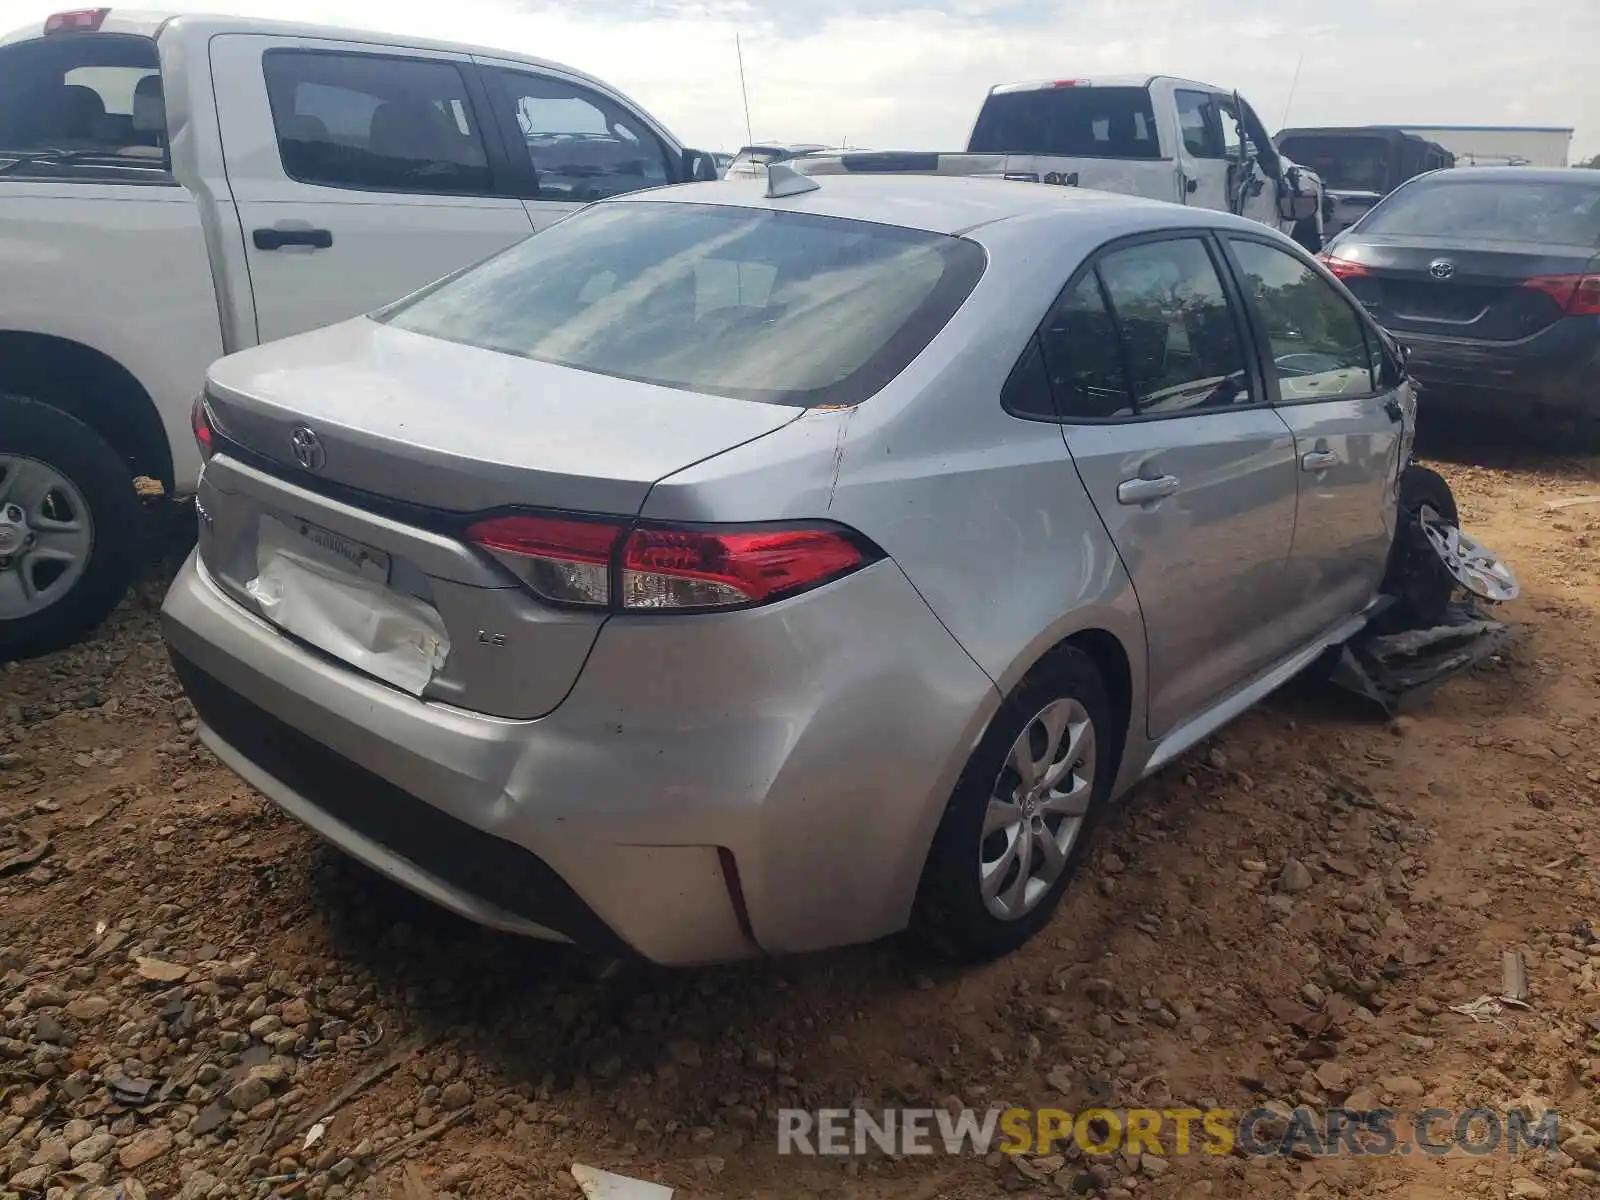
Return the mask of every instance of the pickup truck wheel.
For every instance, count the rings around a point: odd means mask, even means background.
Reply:
[[[911,924],[917,938],[941,957],[973,962],[988,961],[1017,949],[1048,922],[1085,854],[1093,824],[1104,807],[1115,775],[1113,708],[1100,673],[1086,653],[1067,646],[1025,678],[1002,704],[952,792],[925,866]]]
[[[1308,218],[1296,222],[1291,232],[1291,237],[1310,253],[1315,254],[1322,252],[1324,240],[1315,218]]]
[[[0,661],[36,656],[68,646],[99,624],[124,595],[137,566],[141,512],[130,469],[90,427],[57,409],[19,397],[0,395]]]

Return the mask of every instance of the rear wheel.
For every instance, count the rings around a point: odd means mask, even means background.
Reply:
[[[1320,253],[1323,248],[1324,241],[1322,233],[1314,218],[1308,218],[1295,222],[1291,232],[1291,237],[1304,248],[1313,254]]]
[[[47,653],[68,646],[99,624],[124,595],[138,561],[139,503],[129,468],[91,428],[57,409],[22,398],[0,395],[0,661]]]
[[[1067,646],[1023,681],[1005,701],[969,761],[949,800],[925,867],[913,918],[914,934],[942,956],[969,961],[988,961],[1017,949],[1047,923],[1086,851],[1089,833],[1108,795],[1114,776],[1113,708],[1098,669],[1084,652]]]

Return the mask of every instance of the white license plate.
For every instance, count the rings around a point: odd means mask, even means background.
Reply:
[[[297,519],[280,520],[270,517],[263,517],[263,523],[270,521],[283,527],[293,535],[293,540],[308,556],[338,568],[348,570],[379,583],[388,583],[391,561],[387,553],[320,527]]]

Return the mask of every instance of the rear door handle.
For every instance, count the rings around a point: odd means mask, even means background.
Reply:
[[[253,231],[252,238],[255,248],[264,251],[273,251],[292,246],[303,246],[315,249],[329,249],[333,243],[332,231],[324,229],[296,229],[262,228]]]
[[[1121,505],[1137,505],[1171,496],[1179,490],[1180,480],[1176,477],[1169,474],[1153,478],[1139,477],[1122,481],[1117,488],[1117,500]]]
[[[1301,464],[1303,470],[1309,472],[1318,472],[1330,469],[1338,465],[1340,461],[1338,454],[1331,451],[1313,451],[1302,455]]]

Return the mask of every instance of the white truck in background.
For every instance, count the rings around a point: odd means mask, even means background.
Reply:
[[[628,190],[718,175],[711,156],[683,148],[666,129],[621,93],[575,70],[510,52],[279,22],[92,9],[61,13],[0,42],[0,661],[65,646],[99,622],[124,594],[137,563],[145,515],[134,482],[168,497],[193,494],[201,466],[189,420],[208,365],[221,355],[370,311],[512,244],[589,202]]]
[[[1459,166],[1499,166],[1566,167],[1574,131],[1572,127],[1409,125],[1400,127],[1404,132],[1416,135],[1438,144],[1451,153]]]
[[[806,175],[873,172],[992,176],[1129,194],[1238,214],[1286,232],[1311,251],[1320,251],[1327,203],[1322,184],[1314,172],[1281,156],[1256,114],[1237,92],[1207,84],[1160,75],[1041,80],[995,86],[984,100],[964,153],[856,152],[805,156],[788,164]]]

